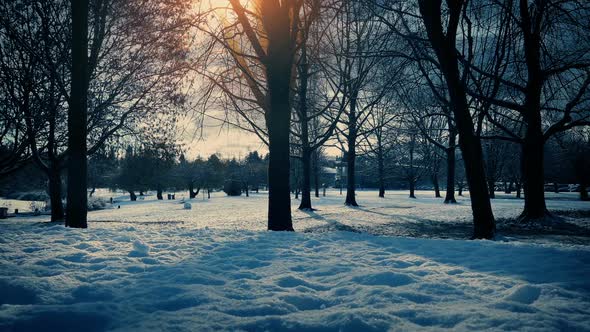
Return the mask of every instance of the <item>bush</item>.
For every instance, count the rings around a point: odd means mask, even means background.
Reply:
[[[235,180],[226,180],[224,184],[223,191],[229,196],[240,196],[242,192],[241,193],[241,188],[242,186],[240,182]]]
[[[106,199],[94,197],[89,197],[87,203],[87,207],[88,211],[101,210],[106,208],[109,204]]]
[[[49,198],[48,194],[44,192],[12,192],[6,194],[6,198],[8,199],[12,199],[28,201],[40,201],[42,202],[48,200]]]

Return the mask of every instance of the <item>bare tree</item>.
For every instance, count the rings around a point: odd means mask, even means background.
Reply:
[[[224,9],[227,15],[218,26],[198,26],[200,30],[210,36],[213,42],[206,51],[221,48],[223,52],[207,52],[207,66],[194,68],[201,74],[208,78],[215,89],[208,90],[209,95],[225,100],[247,125],[242,127],[255,133],[269,148],[269,196],[268,229],[278,231],[292,231],[289,178],[290,168],[290,137],[293,100],[294,74],[297,62],[296,55],[306,36],[301,31],[309,31],[308,27],[318,14],[319,4],[317,0],[299,1],[259,0],[250,10],[237,0],[229,0],[230,6]],[[221,91],[221,96],[214,96],[214,90]]]
[[[322,69],[322,62],[330,61],[329,55],[322,51],[323,46],[322,41],[326,29],[330,29],[330,23],[335,14],[331,11],[317,19],[308,27],[308,31],[300,31],[304,36],[300,49],[297,66],[296,95],[294,103],[294,109],[292,131],[292,139],[296,156],[300,159],[302,168],[301,187],[301,201],[299,209],[306,210],[311,210],[311,170],[314,154],[332,137],[344,107],[337,108],[335,102],[342,88],[342,80],[336,81],[331,77],[325,77],[326,71]],[[316,196],[318,195],[317,184],[316,180]]]
[[[473,78],[473,86],[468,92],[485,104],[492,104],[485,119],[504,131],[503,139],[519,143],[522,148],[522,173],[524,182],[525,206],[520,218],[523,221],[543,220],[548,214],[545,203],[544,186],[543,148],[546,141],[554,135],[572,128],[590,124],[590,113],[588,109],[588,98],[590,82],[590,60],[581,54],[588,53],[589,46],[587,40],[590,30],[586,24],[590,9],[581,1],[519,0],[518,1],[496,2],[494,6],[486,6],[476,2],[470,7],[472,12],[482,14],[476,28],[474,24],[469,28],[470,34],[479,34],[481,29],[488,31],[481,43],[471,42],[470,48],[475,52],[482,51],[477,62],[462,59]],[[514,124],[510,126],[495,120],[499,117],[511,120]],[[494,50],[483,53],[484,44],[492,46]],[[502,17],[500,27],[496,17]]]
[[[357,148],[358,144],[372,128],[367,129],[365,125],[370,118],[373,109],[388,93],[392,76],[385,73],[381,64],[386,60],[382,57],[372,56],[372,52],[382,49],[388,41],[388,35],[383,33],[382,25],[373,13],[363,3],[348,0],[343,2],[342,11],[333,25],[330,40],[333,49],[339,50],[335,62],[330,69],[343,83],[342,94],[338,101],[339,107],[343,108],[343,115],[340,119],[340,123],[336,130],[339,148],[343,151],[346,157],[347,169],[347,192],[345,204],[351,206],[358,206],[355,195],[356,184],[355,179]]]
[[[67,170],[68,177],[66,227],[87,228],[87,151],[86,140],[87,134],[86,130],[87,116],[88,72],[88,10],[89,5],[88,0],[71,0],[71,29],[72,33],[71,48],[71,89],[68,112],[68,153]]]
[[[461,74],[459,66],[459,59],[456,48],[458,29],[465,4],[463,0],[446,0],[447,11],[443,13],[441,0],[431,1],[419,0],[419,7],[423,22],[426,29],[429,41],[435,53],[447,86],[456,125],[459,135],[459,143],[464,160],[474,219],[474,238],[493,238],[495,231],[495,223],[486,184],[481,144],[479,139],[474,130],[473,121],[467,100],[467,95],[465,79],[465,73]],[[446,22],[446,30],[443,25],[443,21]]]
[[[106,0],[94,0],[90,2],[88,19],[89,23],[87,53],[86,85],[78,87],[72,85],[70,33],[70,1],[53,1],[27,2],[19,1],[4,3],[0,8],[3,14],[0,21],[3,35],[13,47],[2,49],[5,59],[14,58],[20,53],[19,59],[35,64],[34,71],[20,71],[29,81],[27,90],[11,96],[12,102],[21,105],[22,125],[26,132],[27,149],[38,167],[44,171],[48,178],[53,220],[62,220],[64,216],[61,191],[62,173],[68,159],[68,113],[73,99],[69,90],[88,87],[84,104],[88,106],[85,128],[80,135],[86,136],[87,155],[94,153],[106,142],[123,136],[141,133],[142,137],[167,131],[175,119],[167,116],[182,103],[183,97],[180,91],[186,69],[184,58],[186,43],[182,38],[183,28],[187,24],[184,11],[170,10],[186,5],[187,1],[180,0],[167,4],[159,4],[161,11],[153,11],[153,2]],[[156,122],[161,125],[157,131],[148,126],[148,122]],[[83,170],[82,166],[75,169]]]

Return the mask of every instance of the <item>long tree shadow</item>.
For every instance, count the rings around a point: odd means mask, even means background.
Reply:
[[[347,232],[360,233],[361,231],[351,226],[342,223],[334,219],[329,219],[322,216],[318,214],[313,211],[305,210],[301,210],[311,218],[317,220],[321,221],[326,222],[326,225],[322,225],[305,228],[303,231],[305,233],[320,233],[332,231],[343,231]]]

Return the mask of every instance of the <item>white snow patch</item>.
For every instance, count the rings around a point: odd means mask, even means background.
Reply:
[[[140,240],[135,240],[132,245],[133,249],[129,254],[130,257],[144,257],[149,255],[150,247],[146,244]]]
[[[251,198],[215,197],[205,205],[192,199],[193,210],[186,210],[174,202],[149,200],[125,205],[118,209],[89,213],[90,228],[86,230],[65,228],[61,225],[32,222],[43,218],[13,218],[0,222],[0,331],[340,331],[435,330],[446,329],[461,331],[486,330],[590,330],[590,249],[587,245],[534,244],[515,241],[501,242],[390,237],[348,232],[300,233],[278,233],[265,231],[266,198],[253,194]],[[446,220],[469,217],[468,205],[448,206],[432,199],[407,200],[400,195],[384,199],[370,198],[368,193],[361,193],[358,201],[365,205],[357,209],[343,208],[340,195],[313,201],[320,210],[314,213],[295,212],[295,228],[301,229],[329,224],[356,225],[384,224],[400,219],[421,222],[435,218]],[[520,201],[495,203],[505,216],[518,213]],[[566,207],[570,203],[553,201]],[[411,204],[417,208],[400,208]]]

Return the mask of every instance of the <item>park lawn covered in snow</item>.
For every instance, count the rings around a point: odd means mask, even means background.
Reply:
[[[406,199],[406,193],[390,193],[386,199],[373,198],[374,192],[360,192],[358,201],[362,206],[357,209],[342,207],[342,196],[332,191],[328,197],[313,201],[320,210],[315,213],[294,211],[295,233],[265,232],[266,199],[264,194],[233,198],[217,195],[209,201],[193,200],[191,210],[184,210],[178,201],[145,201],[120,203],[121,208],[90,212],[89,230],[67,229],[58,224],[44,223],[47,217],[11,218],[0,223],[0,331],[215,331],[219,330],[368,331],[449,329],[456,330],[590,330],[590,246],[552,241],[524,242],[518,237],[502,236],[500,241],[475,241],[456,239],[429,239],[356,233],[365,229],[374,234],[404,234],[404,226],[422,223],[441,225],[457,223],[469,225],[469,204],[463,198],[458,206],[447,206],[421,192],[418,200]],[[494,213],[500,218],[512,218],[518,214],[523,202],[513,199],[494,200]],[[552,210],[590,209],[587,203],[552,198],[547,204]]]

